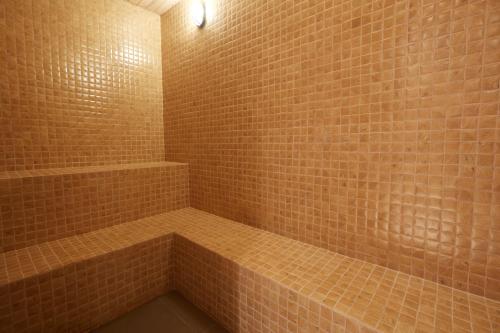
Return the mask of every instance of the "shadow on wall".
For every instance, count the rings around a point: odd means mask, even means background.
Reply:
[[[174,289],[180,292],[183,296],[217,321],[231,332],[238,332],[241,318],[238,312],[239,294],[238,290],[239,278],[239,270],[237,265],[229,260],[225,259],[194,243],[181,236],[176,234],[174,237]]]

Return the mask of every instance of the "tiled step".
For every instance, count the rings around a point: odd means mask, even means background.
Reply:
[[[0,173],[0,252],[21,248],[35,244],[87,232],[157,214],[189,206],[188,165],[174,162],[147,163],[89,167],[82,167],[6,172]]]
[[[173,241],[171,234],[144,242],[130,243],[125,247],[118,247],[104,243],[109,239],[105,237],[98,241],[103,246],[91,254],[79,254],[78,240],[81,234],[60,242],[55,241],[33,246],[27,250],[15,250],[1,255],[0,264],[2,270],[9,269],[9,282],[0,284],[0,332],[16,333],[21,332],[87,332],[127,312],[172,289],[172,262],[171,258]],[[4,271],[1,279],[6,280]]]
[[[0,254],[0,298],[7,301],[0,305],[0,332],[25,332],[34,327],[65,328],[69,331],[81,331],[93,328],[168,289],[174,288],[232,332],[498,332],[500,328],[500,303],[403,273],[348,257],[190,208],[186,208],[95,231]],[[173,242],[170,251],[168,243],[171,238]]]

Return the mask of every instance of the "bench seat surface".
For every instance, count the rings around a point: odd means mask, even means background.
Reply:
[[[339,254],[210,214],[193,208],[186,208],[74,236],[0,254],[0,287],[66,266],[155,239],[173,234],[183,237],[242,267],[274,281],[336,312],[359,321],[374,329],[382,331],[415,331],[415,327],[440,327],[442,331],[457,332],[500,332],[500,302],[450,288],[440,284]]]

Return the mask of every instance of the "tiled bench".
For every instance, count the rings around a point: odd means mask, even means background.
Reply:
[[[189,206],[188,165],[174,162],[133,163],[132,164],[49,169],[5,172],[0,173],[0,252],[7,251],[91,231]]]
[[[168,162],[141,163],[2,172],[0,176],[0,258],[1,274],[0,301],[0,332],[45,331],[84,331],[103,323],[169,289],[171,285],[171,257],[172,235],[167,235],[150,241],[142,242],[134,238],[127,244],[113,242],[112,233],[120,231],[110,227],[142,218],[189,206],[188,164]]]
[[[500,303],[382,267],[347,257],[190,208],[175,211],[1,254],[0,263],[1,331],[12,332],[37,331],[87,331],[174,287],[230,330],[236,332],[498,332],[500,328]]]

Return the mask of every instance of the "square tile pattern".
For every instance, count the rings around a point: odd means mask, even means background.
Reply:
[[[44,243],[20,250],[16,250],[1,254],[2,275],[0,289],[1,309],[0,332],[86,332],[101,325],[170,290],[172,285],[171,264],[172,235],[151,240],[147,242],[117,241],[112,235],[114,229],[110,228],[107,233],[92,233]],[[8,284],[5,280],[5,267],[7,267]]]
[[[495,0],[332,0],[314,1],[244,0],[210,1],[208,23],[202,31],[191,24],[185,0],[161,17],[119,0],[0,0],[0,260],[0,330],[9,332],[88,331],[175,287],[229,330],[244,332],[492,332],[500,331],[500,168],[500,2]],[[244,225],[190,208],[147,218],[143,217],[188,206],[192,206],[248,224]],[[187,184],[187,165],[160,162],[166,159],[191,163],[190,193]]]
[[[0,171],[146,162],[164,161],[161,52],[159,16],[120,0],[1,0],[0,5],[0,108]]]
[[[188,1],[182,2],[162,16],[162,50],[164,90],[166,160],[187,162],[190,166],[191,205],[196,208],[328,249],[336,252],[477,294],[500,300],[500,0],[329,0],[313,1],[251,0],[208,0],[209,17],[205,28],[199,29],[190,21]]]
[[[11,250],[90,231],[189,206],[189,183],[188,164],[165,162],[148,163],[86,167],[72,167],[56,169],[41,169],[20,171],[0,172],[0,252]]]
[[[178,289],[185,297],[219,322],[230,331],[239,332],[455,332],[497,332],[500,328],[500,302],[367,262],[352,258],[191,208],[179,210],[109,227],[95,231],[0,254],[0,296],[8,302],[1,302],[0,317],[2,331],[19,332],[57,328],[75,331],[93,328],[146,301],[172,288]]]

